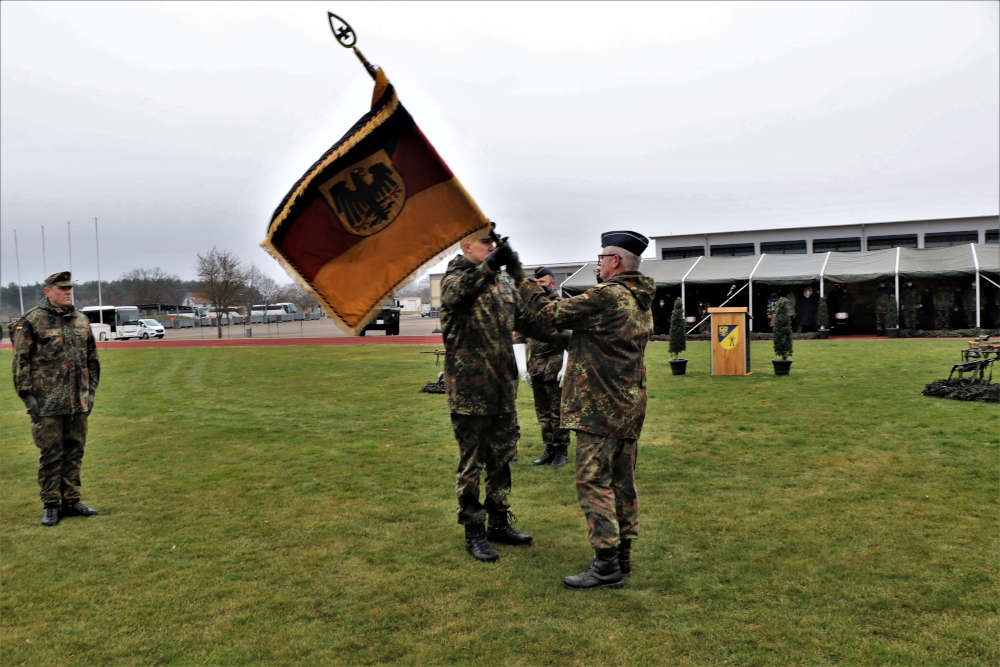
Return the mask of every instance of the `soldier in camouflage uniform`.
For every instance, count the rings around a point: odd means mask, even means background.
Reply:
[[[532,538],[513,529],[508,497],[511,487],[510,465],[519,437],[515,403],[518,379],[512,344],[514,330],[545,339],[548,334],[533,327],[522,305],[520,294],[497,276],[503,265],[514,280],[524,280],[520,261],[507,242],[495,248],[491,237],[465,239],[461,244],[462,253],[450,262],[441,284],[441,324],[445,347],[444,380],[453,429],[459,445],[459,463],[457,471],[458,523],[465,525],[467,550],[475,559],[491,562],[500,558],[489,541],[515,545],[531,545]],[[479,501],[479,478],[485,468],[485,501]],[[489,532],[483,525],[489,515]]]
[[[648,244],[647,238],[635,232],[608,232],[603,234],[598,266],[599,285],[580,295],[560,301],[552,301],[537,287],[524,282],[520,289],[543,325],[573,330],[563,384],[561,411],[562,426],[577,432],[576,474],[577,496],[588,524],[588,536],[596,555],[590,568],[582,573],[564,578],[564,585],[570,589],[619,588],[624,585],[623,575],[631,571],[630,546],[638,534],[638,504],[634,478],[638,441],[644,420],[647,400],[644,352],[653,328],[651,305],[655,292],[654,280],[638,272],[640,257]]]
[[[951,313],[954,306],[954,288],[950,281],[940,281],[934,288],[933,293],[934,315],[934,328],[940,330],[949,329],[951,325]]]
[[[901,297],[902,325],[904,329],[918,329],[917,312],[920,306],[920,291],[913,285],[912,281],[907,281],[901,290]]]
[[[560,428],[560,415],[561,388],[559,383],[565,345],[527,338],[528,356],[525,368],[521,369],[522,360],[517,360],[524,381],[532,387],[536,415],[540,426],[545,450],[541,457],[532,462],[534,466],[549,465],[559,468],[567,463],[567,452],[570,438],[568,429]],[[543,266],[535,270],[535,283],[542,287],[551,299],[556,300],[560,298],[555,289],[555,278],[551,271]],[[524,337],[515,336],[515,357],[518,351],[517,345],[524,341]]]
[[[31,419],[32,436],[40,452],[38,479],[44,511],[42,525],[55,526],[63,516],[96,516],[97,511],[83,504],[80,497],[81,467],[87,432],[87,420],[93,406],[100,373],[96,344],[88,319],[73,306],[71,274],[66,271],[49,276],[44,283],[45,299],[21,318],[13,327],[13,379],[16,392],[24,402]]]

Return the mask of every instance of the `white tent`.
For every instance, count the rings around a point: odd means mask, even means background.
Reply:
[[[658,287],[680,286],[682,301],[688,284],[741,283],[752,292],[754,282],[773,284],[800,284],[819,282],[821,296],[824,292],[824,282],[855,283],[884,279],[893,279],[898,296],[900,278],[949,278],[968,275],[975,277],[976,293],[976,327],[980,326],[981,305],[980,301],[981,279],[1000,287],[1000,245],[974,243],[945,247],[920,249],[896,248],[867,252],[833,252],[809,255],[803,254],[744,256],[731,258],[717,257],[699,257],[671,260],[643,260],[640,271],[654,279]],[[588,263],[561,285],[563,293],[569,296],[581,293],[594,285],[595,263]],[[747,300],[752,310],[753,298]]]

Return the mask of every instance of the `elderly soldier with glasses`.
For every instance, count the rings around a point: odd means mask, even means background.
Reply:
[[[45,281],[43,301],[13,325],[13,377],[15,390],[24,403],[31,420],[31,433],[40,453],[38,480],[44,510],[42,525],[55,526],[63,516],[95,516],[97,511],[81,503],[81,468],[87,433],[88,417],[93,407],[100,371],[95,340],[87,317],[76,309],[72,302],[71,272],[64,271],[50,276]]]
[[[520,281],[520,290],[541,325],[561,329],[572,329],[561,399],[561,425],[576,432],[577,446],[575,467],[577,498],[587,521],[589,540],[596,554],[590,568],[579,575],[566,576],[563,583],[569,589],[620,588],[624,585],[623,575],[631,572],[631,542],[638,537],[638,504],[634,476],[638,441],[644,420],[647,400],[644,352],[653,328],[651,305],[655,292],[655,281],[639,272],[640,257],[649,239],[633,231],[615,231],[602,234],[602,250],[598,258],[598,284],[583,294],[559,301],[551,301],[541,289],[528,281]]]

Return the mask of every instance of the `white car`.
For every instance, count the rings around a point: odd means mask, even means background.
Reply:
[[[156,319],[140,319],[139,338],[146,339],[153,337],[163,339],[165,334],[165,329]]]

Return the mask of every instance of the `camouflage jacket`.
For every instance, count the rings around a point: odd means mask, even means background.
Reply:
[[[27,313],[13,326],[13,357],[12,370],[15,389],[19,396],[33,395],[39,403],[39,416],[48,416],[89,412],[91,408],[90,393],[95,392],[99,382],[100,368],[95,340],[87,317],[73,306],[57,308],[44,299],[38,306]]]
[[[521,296],[484,263],[474,264],[460,254],[450,262],[441,284],[441,324],[446,352],[444,368],[445,386],[451,413],[473,415],[493,415],[514,413],[518,379],[512,344],[515,330],[533,336],[547,338],[547,332],[537,329],[523,305]]]
[[[555,381],[562,366],[563,352],[566,348],[561,340],[541,340],[523,336],[515,333],[514,343],[526,343],[528,353],[527,372],[533,378],[539,378],[544,381]],[[551,300],[561,300],[560,296],[555,291],[545,291]],[[568,336],[568,332],[560,332],[553,329],[551,333],[557,336],[561,333]]]
[[[644,351],[654,325],[650,307],[655,291],[654,281],[635,270],[621,273],[580,295],[554,302],[532,283],[522,283],[521,291],[531,310],[536,310],[539,323],[547,326],[573,329],[569,352],[569,360],[562,391],[561,427],[612,437],[637,439],[641,433],[647,402]]]
[[[917,288],[913,286],[907,287],[905,286],[901,288],[901,301],[900,305],[903,310],[917,310],[920,306],[920,294]]]

